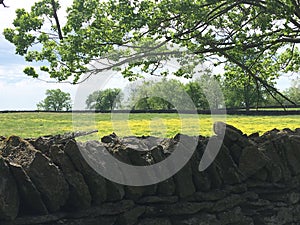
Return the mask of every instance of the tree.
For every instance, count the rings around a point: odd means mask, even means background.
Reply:
[[[200,84],[200,82],[196,81],[191,81],[187,83],[184,88],[185,88],[185,90],[191,98],[195,105],[197,109],[208,109],[209,107],[208,103],[206,99]]]
[[[121,102],[122,97],[121,93],[121,89],[117,88],[113,88],[113,89],[110,88],[108,89],[96,91],[89,95],[86,101],[86,104],[88,109],[103,110],[111,110],[118,106]]]
[[[272,92],[268,92],[263,86],[259,84],[257,80],[252,77],[247,75],[247,71],[239,67],[234,64],[229,62],[224,65],[225,72],[222,77],[223,87],[223,91],[225,95],[226,103],[227,107],[245,107],[246,111],[250,111],[250,107],[256,106],[257,107],[261,105],[265,100],[266,95],[271,94],[275,99],[279,100]],[[278,71],[280,70],[278,63],[274,60],[265,58],[262,54],[260,58],[255,58],[248,55],[247,57],[243,57],[239,60],[252,64],[252,71],[256,73],[256,76],[265,81],[268,82],[269,86],[274,87],[275,83],[275,79],[279,77]],[[256,63],[252,62],[255,59]]]
[[[284,91],[285,95],[287,96],[298,105],[300,105],[300,79],[295,79],[292,84],[292,86]]]
[[[136,85],[131,91],[129,98],[129,104],[131,108],[142,110],[146,110],[150,109],[157,110],[169,110],[173,109],[182,110],[194,109],[193,104],[185,90],[184,85],[180,81],[173,79],[169,79],[163,78],[163,79],[156,81],[155,80],[147,81],[141,83]]]
[[[252,69],[258,66],[262,55],[268,60],[275,59],[279,66],[281,72],[300,71],[300,53],[296,44],[300,42],[300,3],[295,0],[250,1],[246,0],[213,1],[209,0],[190,1],[164,0],[159,1],[145,0],[141,1],[135,0],[130,1],[124,0],[117,1],[111,0],[99,2],[98,0],[74,0],[72,6],[68,9],[67,22],[63,27],[57,13],[59,2],[54,0],[42,0],[34,5],[29,13],[22,9],[16,11],[17,15],[14,24],[15,28],[5,29],[4,34],[6,39],[16,46],[16,53],[25,57],[27,61],[47,62],[39,69],[60,81],[71,79],[73,83],[82,82],[89,76],[104,70],[115,68],[122,65],[127,65],[123,71],[123,76],[133,79],[139,76],[141,70],[152,74],[158,72],[165,75],[167,71],[157,70],[167,58],[176,58],[180,61],[181,67],[174,74],[178,76],[190,77],[195,66],[204,61],[217,57],[218,63],[229,62],[234,64],[242,69],[245,75],[259,83],[271,93],[283,95]],[[38,73],[34,67],[28,67],[24,71],[28,76],[39,77]],[[90,65],[99,60],[105,67],[95,67]],[[49,26],[43,26],[48,20],[52,21]],[[251,56],[246,60],[240,60],[246,55]],[[87,77],[81,78],[84,73]],[[103,60],[107,59],[104,65]]]
[[[1,0],[0,3],[1,4],[6,8],[9,8],[9,6],[6,6],[4,2],[4,0]]]
[[[71,98],[69,93],[64,92],[59,89],[55,89],[49,90],[51,89],[47,90],[46,91],[46,97],[44,100],[37,104],[37,108],[49,111],[62,111],[64,110],[69,111],[71,108]]]

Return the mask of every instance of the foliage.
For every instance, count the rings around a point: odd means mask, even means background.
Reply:
[[[289,97],[288,98],[295,102],[298,105],[300,105],[300,79],[297,79],[293,81],[292,86],[284,91],[285,95]]]
[[[110,88],[108,89],[96,91],[89,95],[86,101],[86,104],[88,109],[102,110],[111,110],[115,108],[116,107],[120,106],[121,101],[122,97],[121,93],[121,89],[117,88]]]
[[[209,105],[205,95],[200,84],[201,84],[201,81],[189,81],[185,86],[185,90],[187,93],[191,98],[195,105],[197,109],[208,109],[209,107]]]
[[[300,102],[300,82],[299,78],[292,80],[292,85],[281,92],[288,98],[299,106]],[[276,95],[275,94],[275,98],[279,99],[279,101],[276,101],[272,96],[268,95],[265,98],[266,105],[269,106],[282,106],[280,107],[290,106],[291,104],[290,102],[285,99],[282,98],[282,96]]]
[[[46,91],[46,97],[44,100],[37,104],[37,108],[40,109],[42,109],[48,111],[62,111],[64,110],[69,111],[71,108],[71,98],[69,93],[64,92],[59,89],[55,89],[49,90],[51,89],[47,90]]]
[[[185,90],[185,86],[179,81],[175,79],[168,79],[164,78],[158,81],[153,80],[151,81],[145,81],[139,84],[137,84],[132,88],[129,98],[130,103],[129,104],[131,108],[135,109],[146,110],[150,109],[161,110],[168,110],[172,109],[181,110],[188,109],[192,110],[196,108],[193,105],[193,103]]]
[[[196,1],[184,0],[142,0],[118,0],[100,1],[96,0],[74,0],[72,5],[67,12],[67,22],[61,26],[61,18],[58,17],[59,1],[51,0],[42,0],[34,5],[28,13],[23,9],[16,10],[15,28],[5,29],[4,34],[6,39],[16,46],[16,53],[23,56],[28,62],[36,61],[44,63],[39,69],[59,81],[71,79],[74,84],[83,81],[82,74],[92,75],[107,69],[115,68],[127,64],[122,74],[130,79],[142,76],[140,72],[168,74],[168,69],[161,68],[164,62],[170,58],[177,58],[181,66],[174,74],[178,76],[191,77],[196,66],[203,61],[213,59],[216,64],[228,62],[240,67],[247,76],[264,86],[268,91],[280,95],[264,76],[259,75],[261,71],[257,70],[263,63],[262,59],[275,62],[279,72],[300,71],[300,53],[296,45],[300,39],[300,2],[292,0],[248,1],[231,0],[227,1],[203,0]],[[40,76],[32,66],[23,71],[28,75],[34,77]],[[95,61],[102,62],[105,68],[92,66]]]
[[[223,89],[226,96],[226,103],[227,107],[245,107],[247,111],[251,107],[256,106],[260,106],[264,101],[264,97],[269,94],[269,95],[273,95],[270,89],[266,88],[258,82],[258,80],[248,74],[249,71],[237,66],[231,62],[227,62],[224,67],[225,71],[223,75]],[[242,64],[246,64],[250,66],[252,71],[256,76],[256,77],[267,82],[269,86],[274,88],[275,83],[275,79],[279,77],[279,73],[280,69],[279,65],[276,59],[270,58],[263,53],[258,57],[255,57],[255,53],[253,50],[252,54],[249,49],[249,55],[242,55],[239,60]]]

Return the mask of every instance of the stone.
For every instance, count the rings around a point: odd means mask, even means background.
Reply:
[[[174,194],[175,192],[175,185],[173,177],[170,177],[170,178],[160,182],[157,185],[157,193],[158,195],[169,196]],[[151,151],[152,156],[155,163],[158,163],[164,160],[166,157],[164,154],[162,146],[159,146],[152,148]],[[162,168],[158,171],[161,173],[170,172],[168,171],[164,171],[169,169],[162,169]]]
[[[138,219],[145,211],[145,207],[143,206],[138,206],[134,208],[125,212],[119,216],[117,220],[116,225],[132,225],[137,223]]]
[[[178,196],[147,196],[142,198],[137,201],[138,204],[147,204],[145,205],[152,204],[170,204],[175,203],[179,200]]]
[[[247,184],[245,183],[241,183],[243,184],[233,185],[228,185],[226,186],[224,191],[228,193],[228,192],[231,193],[238,194],[246,192],[248,190],[247,188]]]
[[[230,147],[233,143],[238,141],[243,135],[242,131],[236,128],[231,125],[227,124],[223,122],[218,121],[214,123],[213,128],[214,132],[220,140],[222,140],[224,144],[226,147]]]
[[[15,136],[11,136],[7,141],[6,145],[2,154],[8,159],[9,163],[21,165],[24,170],[36,188],[40,192],[43,202],[47,208],[50,212],[54,212],[58,210],[65,204],[67,199],[69,195],[69,191],[68,184],[59,168],[46,156],[36,149],[27,141]]]
[[[89,218],[71,219],[63,219],[50,224],[47,223],[47,225],[62,225],[60,224],[67,225],[115,225],[116,219],[115,217],[98,217],[96,218]]]
[[[172,225],[211,225],[218,225],[222,224],[216,217],[215,215],[207,213],[199,213],[199,214],[188,216],[187,218],[177,217],[172,217]]]
[[[34,184],[41,194],[43,201],[50,212],[54,212],[59,210],[63,206],[64,206],[66,202],[69,197],[69,187],[62,173],[58,167],[51,162],[51,160],[39,152],[36,152],[33,160],[27,167],[23,167],[26,172]]]
[[[10,171],[9,167],[2,156],[0,156],[0,221],[3,220],[13,220],[17,217],[19,210],[19,203],[20,201],[16,182],[13,176]]]
[[[86,210],[87,214],[84,216],[95,216],[93,217],[102,216],[116,216],[125,213],[129,211],[135,207],[135,203],[131,200],[123,200],[116,202],[112,202],[104,203],[100,206],[98,206],[94,208],[91,209],[93,210]]]
[[[247,200],[244,197],[238,194],[233,194],[229,196],[228,196],[225,198],[218,200],[214,205],[211,211],[214,212],[218,212],[225,211],[227,209],[234,208],[232,207],[238,206],[245,202]]]
[[[230,154],[236,165],[239,165],[241,154],[242,156],[242,148],[238,145],[236,143],[234,144],[231,146],[230,146],[229,150]]]
[[[104,136],[101,138],[101,142],[106,143],[114,143],[118,141],[119,140],[118,136],[114,133],[111,134],[106,136]]]
[[[222,144],[220,148],[219,152],[215,159],[216,164],[218,164],[218,170],[219,168],[218,174],[219,172],[220,177],[223,181],[224,184],[229,184],[229,185],[241,183],[242,177],[241,179],[241,174],[233,160],[230,155],[229,152],[228,148],[224,145]],[[210,139],[212,140],[219,141],[216,139]]]
[[[262,181],[267,181],[268,177],[268,171],[265,167],[261,169],[256,172],[252,177],[254,179]]]
[[[300,137],[295,135],[291,135],[284,140],[284,144],[283,144],[286,150],[286,155],[289,167],[293,176],[300,174]]]
[[[253,175],[263,168],[267,163],[267,160],[265,156],[259,151],[257,147],[253,146],[249,146],[245,148],[242,151],[239,161],[239,169],[243,175],[247,178]]]
[[[231,210],[219,213],[218,216],[217,216],[221,224],[234,224],[249,225],[253,224],[253,220],[251,218],[247,218],[241,211],[241,208],[239,207],[237,207]]]
[[[35,153],[38,152],[29,142],[24,140],[19,137],[15,136],[10,136],[12,137],[9,137],[4,145],[5,145],[2,150],[2,156],[7,160],[12,163],[18,164],[23,166],[27,165],[31,163],[35,156]]]
[[[146,218],[141,220],[136,224],[139,225],[172,225],[171,221],[169,220],[171,219],[165,218]]]
[[[201,142],[199,141],[197,148],[194,153],[190,160],[192,171],[193,178],[193,182],[197,191],[206,191],[210,190],[211,184],[207,171],[199,171],[199,166],[201,158],[201,155],[203,155],[204,149],[205,148]]]
[[[36,139],[29,142],[36,148],[34,149],[36,149],[40,151],[45,154],[47,154],[48,153],[50,148],[53,143],[53,140],[51,140],[51,136],[42,136],[44,137],[39,137]]]
[[[264,139],[264,138],[268,139],[268,140],[273,138],[277,136],[276,135],[281,131],[275,128],[271,130],[264,133],[264,134],[260,137]]]
[[[168,179],[159,183],[158,182],[157,189],[157,194],[163,196],[170,196],[174,194],[175,192],[176,187],[175,184],[173,177],[172,177]]]
[[[194,193],[191,197],[191,200],[199,202],[208,201],[216,201],[224,198],[229,194],[225,191],[221,190],[213,190],[209,192],[198,192]],[[190,200],[189,198],[188,200]]]
[[[150,150],[148,146],[145,144],[144,139],[143,139],[136,137],[124,137],[121,141],[122,145],[126,147],[125,148],[131,149],[140,152],[146,152]]]
[[[74,212],[68,212],[64,217],[75,219],[85,218],[89,217],[90,218],[113,216],[114,217],[118,217],[118,215],[122,214],[130,210],[135,207],[135,203],[131,200],[120,200],[122,201],[114,202],[106,202],[104,203],[100,206],[92,206],[88,209],[78,211]]]
[[[174,181],[176,188],[176,196],[177,194],[180,198],[184,198],[189,196],[196,192],[196,189],[193,182],[193,178],[191,166],[190,162],[188,162],[181,170],[174,175]]]
[[[106,183],[107,197],[106,201],[119,201],[123,199],[125,195],[125,193],[124,186],[120,184],[113,182],[109,180],[106,180]]]
[[[20,214],[39,215],[44,215],[48,214],[48,211],[42,199],[41,193],[38,190],[30,178],[21,166],[16,164],[10,163],[10,165],[9,166],[16,181],[18,186],[19,194],[21,200],[20,205]]]
[[[187,162],[173,177],[176,187],[176,193],[180,198],[184,198],[191,195],[197,191],[193,182],[193,173],[192,168],[191,161],[187,161]],[[179,139],[178,145],[177,143],[176,148],[179,151],[189,151],[192,157],[193,154],[195,150],[197,141],[192,137],[188,137],[185,135],[178,135],[175,137]],[[188,155],[183,156],[187,158]]]
[[[230,139],[234,141],[239,139],[237,137],[233,137],[237,135],[235,134],[242,135],[243,135],[243,132],[240,130],[231,125],[225,123],[220,121],[218,121],[213,124],[213,129],[215,134],[221,136],[219,135],[224,135],[227,131],[231,132],[229,133],[234,135],[233,136],[229,135]]]
[[[285,133],[284,135],[279,135],[275,138],[266,142],[263,144],[259,146],[262,153],[269,158],[273,166],[278,167],[277,172],[278,170],[278,176],[280,175],[280,178],[279,177],[276,179],[283,179],[283,180],[287,181],[291,179],[291,172],[289,169],[288,165],[288,161],[286,157],[286,154],[284,144],[286,137]]]
[[[125,150],[127,154],[130,159],[132,165],[139,166],[148,166],[154,164],[154,160],[151,155],[151,153],[145,145],[141,147],[147,148],[147,150],[138,150],[141,145],[140,143],[139,145],[135,146],[131,146],[129,149],[128,145]],[[155,184],[153,185],[149,185],[141,187],[133,187],[127,186],[126,189],[126,196],[130,196],[134,193],[130,193],[132,188],[133,190],[134,188],[133,192],[135,192],[139,189],[143,190],[143,194],[141,195],[153,195],[156,193],[157,185]],[[146,184],[148,178],[153,176],[154,175],[149,172],[146,176],[137,172],[137,174],[132,174],[132,178],[137,179],[144,180],[145,178],[145,182]]]
[[[218,171],[219,171],[219,167],[216,162],[213,162],[206,170],[208,174],[211,184],[211,189],[215,189],[220,188],[223,184],[223,182]]]
[[[21,216],[15,219],[12,225],[35,225],[33,224],[42,225],[46,225],[44,224],[51,225],[55,225],[59,223],[56,223],[65,217],[63,216],[67,216],[63,213],[55,213],[57,214],[53,214],[34,216]],[[2,225],[2,223],[0,224]]]
[[[172,204],[166,204],[156,205],[147,206],[145,214],[145,216],[173,216],[193,215],[201,211],[207,211],[211,209],[211,208],[214,204],[211,202],[191,202],[181,201],[183,202],[179,202]]]
[[[259,132],[257,132],[250,134],[248,137],[248,138],[256,140],[258,137],[259,139]]]
[[[79,149],[78,145],[80,145],[80,143],[76,143],[73,139],[66,144],[64,148],[64,152],[69,156],[73,164],[78,171],[82,174],[87,185],[89,189],[92,199],[92,204],[99,205],[100,205],[105,201],[107,197],[106,180],[94,170],[93,170],[83,157]],[[81,143],[81,148],[85,148],[87,146],[82,144]]]
[[[125,197],[126,199],[130,199],[136,201],[143,196],[144,196],[145,191],[145,187],[143,186],[124,186],[125,192]]]
[[[51,158],[55,164],[59,166],[59,167],[63,173],[65,178],[69,185],[70,194],[65,207],[68,210],[78,210],[88,208],[91,206],[91,194],[82,174],[76,170],[73,164],[70,159],[65,153],[62,149],[62,147],[58,145],[52,145],[49,150]]]

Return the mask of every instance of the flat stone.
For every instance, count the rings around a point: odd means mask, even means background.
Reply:
[[[130,210],[125,212],[126,213],[121,214],[117,220],[116,225],[132,225],[137,223],[138,219],[145,211],[145,207],[143,206],[138,206]]]
[[[195,214],[200,211],[204,210],[206,211],[210,209],[213,205],[213,203],[209,202],[177,202],[179,203],[170,204],[156,205],[148,206],[146,209],[145,216],[173,216],[190,215]]]
[[[227,209],[234,208],[232,207],[238,206],[246,201],[244,197],[238,194],[233,194],[216,202],[211,211],[214,212],[218,212],[225,211]]]
[[[141,220],[136,224],[139,225],[172,225],[171,221],[169,220],[171,219],[165,218],[146,218]]]
[[[138,200],[137,203],[142,204],[167,204],[176,203],[178,200],[178,196],[147,196]]]
[[[209,192],[198,192],[194,193],[191,197],[191,200],[196,201],[202,202],[205,201],[216,201],[224,198],[229,194],[222,190],[213,190]]]
[[[267,164],[267,160],[264,156],[258,149],[258,148],[254,146],[250,146],[243,149],[239,160],[239,169],[243,174],[247,178],[255,174]]]

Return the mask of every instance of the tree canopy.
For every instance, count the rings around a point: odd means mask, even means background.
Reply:
[[[287,96],[299,106],[300,104],[300,79],[298,78],[293,81],[292,86],[285,90],[284,93]]]
[[[37,108],[49,111],[61,111],[65,110],[68,111],[72,108],[71,105],[71,98],[69,93],[64,92],[59,89],[50,89],[46,90],[46,98],[42,101],[37,104]]]
[[[195,1],[187,0],[118,0],[100,1],[96,0],[74,0],[72,6],[67,9],[67,21],[62,24],[62,19],[58,16],[57,11],[60,7],[59,1],[51,0],[42,0],[34,4],[29,13],[20,8],[16,12],[16,17],[13,23],[16,28],[9,28],[4,31],[5,38],[16,46],[16,53],[23,56],[28,62],[36,61],[45,63],[39,69],[59,81],[71,80],[75,83],[81,82],[89,76],[107,69],[115,69],[126,64],[122,71],[124,76],[134,80],[141,72],[156,73],[164,75],[168,74],[167,68],[162,68],[165,61],[171,58],[176,58],[181,66],[174,74],[178,76],[191,77],[197,64],[208,60],[213,61],[216,65],[222,63],[231,63],[241,68],[244,75],[249,76],[255,81],[256,85],[262,85],[269,93],[279,92],[260,73],[266,68],[264,62],[273,62],[277,73],[298,72],[300,67],[300,53],[297,45],[300,41],[300,2],[296,0],[259,0],[255,1],[243,0],[199,0]],[[37,77],[41,74],[32,67],[28,67],[24,71],[28,76]]]
[[[122,97],[121,89],[117,88],[110,88],[108,89],[96,91],[90,94],[87,99],[86,102],[87,108],[89,109],[102,110],[111,110],[115,108],[116,107],[120,106]]]
[[[185,110],[193,109],[193,104],[190,103],[193,101],[188,101],[187,98],[191,98],[185,92],[184,84],[177,80],[173,79],[168,79],[164,78],[158,81],[154,80],[145,81],[139,84],[135,85],[131,88],[131,92],[129,96],[129,107],[134,109],[141,110],[155,109],[156,110],[168,110],[175,109],[180,110],[187,109]]]

